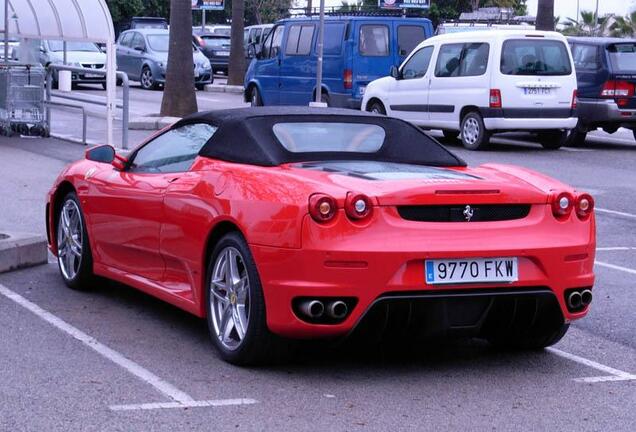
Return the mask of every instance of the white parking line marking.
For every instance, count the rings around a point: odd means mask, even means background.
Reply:
[[[18,294],[0,284],[0,294],[11,300],[30,311],[45,321],[76,339],[102,356],[110,360],[128,371],[153,387],[171,399],[180,403],[190,403],[194,402],[193,398],[184,392],[154,374],[146,369],[88,335]]]
[[[636,219],[636,214],[634,214],[618,211],[601,208],[596,207],[594,210],[599,213],[603,213],[621,216]]]
[[[143,410],[166,409],[182,408],[205,407],[214,407],[227,406],[246,405],[257,404],[258,401],[251,399],[222,399],[220,400],[194,401],[183,403],[175,402],[153,403],[122,405],[115,405],[108,407],[114,411]]]
[[[611,381],[621,381],[636,380],[636,375],[610,367],[594,361],[551,347],[546,349],[548,351],[556,355],[561,357],[600,371],[610,374],[609,376],[578,378],[574,379],[574,381],[591,383]]]
[[[634,269],[624,267],[615,265],[612,264],[599,261],[595,261],[595,265],[615,270],[622,271],[627,273],[636,275],[636,270]]]
[[[625,251],[636,250],[636,247],[597,247],[596,250],[599,251]]]

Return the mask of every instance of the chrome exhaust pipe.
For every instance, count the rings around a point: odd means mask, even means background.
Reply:
[[[582,305],[582,295],[578,291],[574,291],[568,295],[567,301],[569,309],[577,309],[581,307]]]
[[[299,304],[299,308],[302,313],[308,317],[314,319],[321,317],[324,314],[325,310],[324,304],[318,300],[304,300]]]
[[[339,320],[344,318],[348,312],[348,307],[346,303],[342,301],[338,300],[330,303],[327,308],[327,314],[330,318]]]
[[[593,296],[592,291],[588,289],[585,290],[581,292],[581,302],[582,306],[587,306],[592,302]]]

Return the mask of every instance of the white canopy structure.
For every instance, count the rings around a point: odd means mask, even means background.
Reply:
[[[50,39],[68,41],[87,41],[101,43],[106,43],[107,49],[107,141],[111,145],[113,141],[113,118],[115,106],[116,68],[116,61],[114,40],[115,36],[112,19],[105,0],[0,0],[0,23],[4,37],[11,37],[37,39]]]

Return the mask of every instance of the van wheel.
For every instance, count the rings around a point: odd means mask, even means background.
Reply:
[[[250,91],[250,102],[252,107],[264,106],[263,105],[262,100],[259,93],[257,86],[253,86]]]
[[[459,131],[451,130],[443,130],[443,135],[445,139],[450,140],[456,140],[459,136],[460,132]]]
[[[552,131],[542,132],[538,134],[538,142],[542,145],[544,149],[552,150],[556,150],[565,145],[569,134],[565,131],[556,130],[558,131]]]
[[[490,138],[490,132],[485,129],[485,127],[482,116],[477,112],[472,111],[465,115],[461,123],[461,138],[463,146],[467,149],[472,150],[482,150],[488,146]]]
[[[382,115],[386,115],[386,111],[383,104],[379,101],[376,100],[367,106],[367,111],[373,113]]]
[[[584,146],[587,134],[587,131],[582,131],[575,127],[568,135],[566,145],[569,146],[575,147]]]

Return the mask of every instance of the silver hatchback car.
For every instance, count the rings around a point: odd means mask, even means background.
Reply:
[[[121,33],[117,43],[117,69],[127,74],[130,80],[139,81],[144,89],[155,89],[164,84],[168,57],[169,39],[169,30],[145,28],[129,30]],[[210,62],[200,50],[193,45],[194,75],[194,82],[197,89],[202,90],[205,85],[213,82],[213,76]]]

